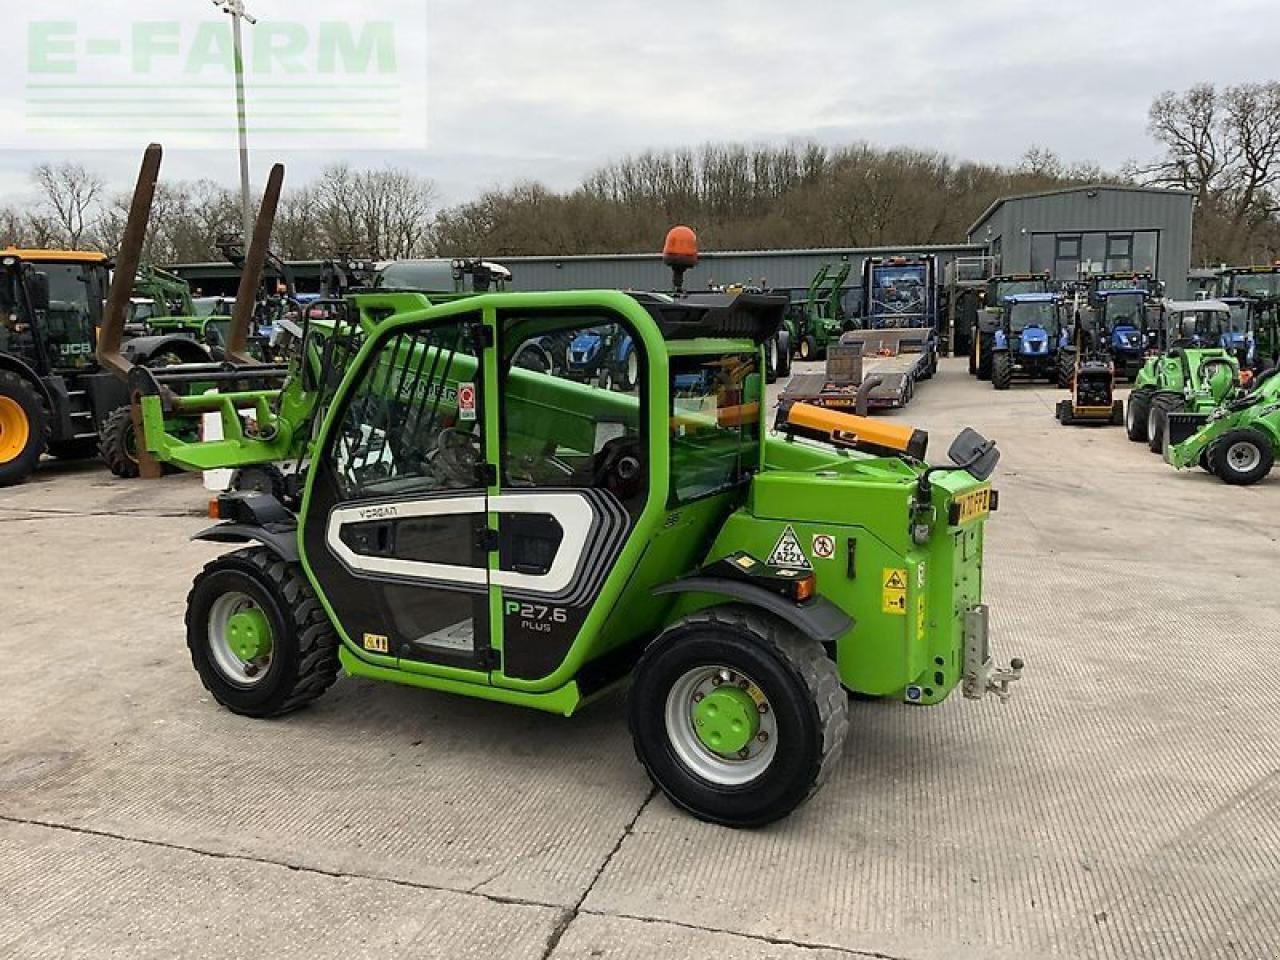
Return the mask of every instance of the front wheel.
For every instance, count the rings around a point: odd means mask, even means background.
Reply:
[[[1257,430],[1245,428],[1231,431],[1223,436],[1215,445],[1210,461],[1220,479],[1229,485],[1248,486],[1258,483],[1271,472],[1275,461],[1275,451],[1269,438]]]
[[[1126,433],[1129,440],[1136,443],[1146,441],[1148,437],[1148,420],[1152,398],[1150,390],[1138,390],[1131,393],[1126,409],[1125,416]]]
[[[805,362],[809,362],[817,359],[818,351],[816,339],[811,335],[806,335],[801,340],[799,347],[799,359]]]
[[[140,466],[136,430],[130,406],[122,406],[111,412],[104,422],[100,431],[99,444],[100,455],[112,474],[121,479],[134,479],[140,476]]]
[[[701,611],[674,623],[650,645],[636,668],[629,703],[629,721],[637,756],[655,784],[677,805],[700,819],[732,827],[759,827],[787,816],[815,791],[840,755],[848,726],[848,705],[835,668],[821,644],[771,616],[749,608],[733,605]]]
[[[24,379],[8,371],[0,371],[0,487],[16,484],[25,480],[35,469],[46,446],[48,428],[44,408],[40,398],[31,384]]]
[[[1001,391],[1009,389],[1012,383],[1013,365],[1011,357],[1006,351],[995,355],[992,359],[991,374],[990,378],[994,388]]]
[[[300,570],[263,547],[252,547],[226,555],[208,564],[194,582],[188,598],[186,622],[188,644],[194,666],[204,686],[220,704],[235,713],[252,717],[270,717],[296,710],[320,696],[336,679],[338,670],[337,639],[328,617]]]

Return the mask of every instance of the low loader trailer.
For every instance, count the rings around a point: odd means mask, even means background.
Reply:
[[[936,374],[938,362],[937,335],[931,328],[853,330],[842,335],[838,343],[830,348],[825,373],[794,375],[781,397],[786,402],[803,402],[827,409],[856,409],[863,412],[905,407],[913,398],[918,384]]]

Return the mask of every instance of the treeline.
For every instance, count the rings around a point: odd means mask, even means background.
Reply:
[[[278,218],[274,245],[282,256],[299,259],[323,258],[345,248],[378,259],[460,255],[509,256],[653,251],[670,225],[681,221],[696,227],[707,250],[910,245],[963,241],[967,229],[993,200],[1002,195],[1098,182],[1136,183],[1186,189],[1196,196],[1196,264],[1260,262],[1280,258],[1280,82],[1219,88],[1207,85],[1158,97],[1150,109],[1148,128],[1161,153],[1146,164],[1134,162],[1118,171],[1064,163],[1050,151],[1033,147],[1013,166],[973,163],[922,149],[807,143],[780,145],[711,144],[695,149],[655,150],[613,161],[587,175],[576,188],[559,192],[536,182],[522,182],[440,210],[433,182],[407,170],[330,167],[311,183],[286,191]],[[38,166],[31,176],[40,200],[30,209],[0,208],[0,242],[37,246],[95,247],[110,252],[118,245],[129,197],[109,194],[102,179],[80,164]],[[240,232],[237,192],[204,180],[160,186],[147,256],[158,263],[216,259],[218,237]]]

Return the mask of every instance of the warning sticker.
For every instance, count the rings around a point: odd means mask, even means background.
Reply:
[[[463,421],[476,421],[476,389],[474,383],[464,383],[459,385],[457,393],[458,399],[458,420]]]
[[[767,561],[770,566],[783,567],[808,570],[813,569],[802,548],[799,540],[793,528],[788,525],[774,547]]]
[[[830,559],[834,557],[836,549],[836,541],[833,536],[825,534],[817,534],[813,536],[812,545],[812,552],[815,558],[820,559]]]
[[[905,616],[907,612],[907,597],[908,573],[907,569],[884,568],[882,583],[882,611],[887,614]]]
[[[917,598],[916,625],[916,634],[918,640],[923,641],[926,636],[927,619],[926,610],[926,600],[925,596],[922,592]]]

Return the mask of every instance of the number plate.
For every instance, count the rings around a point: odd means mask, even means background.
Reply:
[[[985,488],[956,498],[953,513],[956,518],[953,525],[963,525],[986,516],[990,514],[992,493],[991,488]]]

